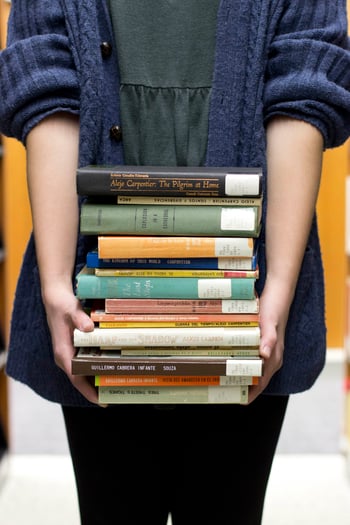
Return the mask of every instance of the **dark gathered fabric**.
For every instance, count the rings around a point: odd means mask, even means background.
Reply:
[[[236,524],[257,525],[261,523],[265,492],[275,451],[288,402],[288,396],[262,396],[249,405],[179,405],[166,407],[149,405],[114,405],[104,408],[63,407],[63,410],[76,478],[80,504],[82,525],[166,525],[169,512],[174,525],[231,525]]]

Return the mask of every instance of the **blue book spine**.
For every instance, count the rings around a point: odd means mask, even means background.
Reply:
[[[88,252],[86,260],[86,264],[88,268],[132,268],[139,269],[143,268],[148,269],[232,269],[240,269],[255,270],[257,266],[257,261],[256,254],[252,257],[231,259],[225,262],[225,268],[222,264],[223,261],[218,258],[184,258],[180,259],[156,258],[152,259],[148,258],[132,259],[100,259],[96,250]]]

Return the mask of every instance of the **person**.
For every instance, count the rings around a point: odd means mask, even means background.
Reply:
[[[312,387],[324,364],[326,344],[323,275],[315,212],[324,149],[341,145],[350,134],[350,60],[345,0],[201,0],[173,1],[70,0],[12,0],[7,46],[0,56],[1,74],[0,131],[23,142],[27,150],[27,174],[34,233],[27,247],[17,288],[12,319],[7,374],[33,388],[39,395],[62,405],[76,478],[82,524],[166,524],[170,512],[173,525],[261,523],[267,483],[289,395]],[[99,408],[96,391],[87,378],[71,375],[72,328],[90,331],[94,326],[74,294],[74,277],[83,264],[92,240],[79,235],[79,204],[74,183],[78,164],[124,164],[262,166],[264,171],[264,201],[263,226],[259,241],[259,279],[256,287],[260,297],[261,355],[266,362],[263,379],[251,389],[249,405],[180,405],[176,406],[120,405]]]

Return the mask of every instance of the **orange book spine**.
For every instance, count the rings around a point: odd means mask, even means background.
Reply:
[[[107,376],[99,375],[95,377],[95,386],[175,386],[215,386],[256,385],[259,381],[259,377],[239,376],[125,376],[111,375]]]
[[[188,257],[249,257],[253,256],[253,239],[248,237],[231,237],[227,238],[213,237],[177,237],[155,236],[98,236],[98,257],[102,259],[115,258],[132,258],[155,257],[165,258]]]

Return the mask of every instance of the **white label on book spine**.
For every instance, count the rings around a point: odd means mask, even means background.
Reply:
[[[198,281],[198,298],[203,299],[209,298],[210,299],[231,298],[231,279],[204,279]]]
[[[258,195],[259,191],[260,179],[258,175],[250,174],[236,174],[227,174],[225,178],[225,192],[227,196],[235,196],[254,195]]]
[[[251,385],[252,383],[252,376],[237,376],[231,375],[233,376],[221,376],[219,380],[220,386],[244,386]]]
[[[247,313],[253,311],[254,312],[258,312],[258,304],[256,300],[240,300],[222,300],[222,313],[228,314],[235,313]],[[254,308],[251,307],[254,302]]]
[[[237,359],[228,359],[226,363],[226,375],[230,375],[253,376],[262,376],[262,363],[261,359],[252,359],[249,364],[245,359],[245,361]]]
[[[255,212],[254,208],[248,207],[242,209],[238,208],[223,208],[221,212],[221,230],[228,230],[253,231],[255,226]]]
[[[251,239],[237,237],[233,239],[227,238],[221,238],[219,237],[214,239],[215,243],[215,257],[221,257],[252,256],[252,246]]]
[[[244,403],[248,401],[248,387],[231,386],[233,387],[216,388],[214,387],[208,387],[208,403]]]
[[[230,270],[235,269],[242,270],[247,269],[251,270],[253,265],[252,262],[252,258],[246,257],[238,257],[234,258],[219,258],[218,261],[218,269],[222,269],[223,270],[225,269]]]

